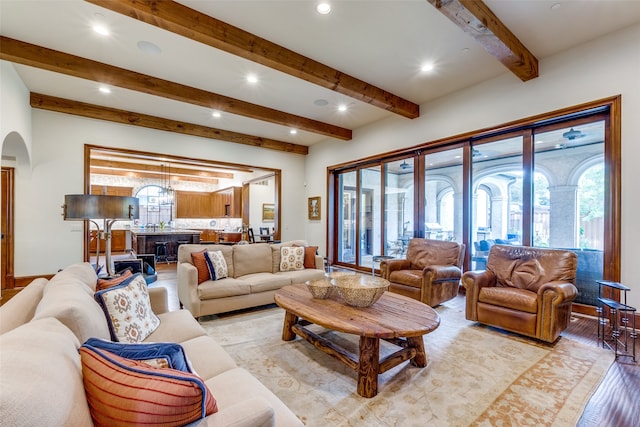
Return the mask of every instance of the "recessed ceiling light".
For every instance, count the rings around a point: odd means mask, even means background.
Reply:
[[[257,76],[253,74],[248,74],[246,78],[247,82],[254,84],[258,82],[258,80]]]
[[[433,70],[434,68],[434,64],[430,62],[428,63],[424,63],[421,67],[421,71],[424,72],[429,72]]]
[[[464,53],[466,53],[470,52],[470,49],[468,47],[466,47],[460,50]]]
[[[325,14],[327,14],[331,12],[331,5],[327,2],[320,2],[316,7],[317,12],[324,15]]]
[[[102,86],[98,88],[101,93],[107,94],[111,93],[111,89],[110,88],[105,86]]]
[[[163,51],[158,46],[151,42],[147,41],[138,41],[137,44],[138,49],[143,52],[147,54],[157,55],[161,53]]]
[[[219,118],[221,117],[221,113],[218,111],[214,111],[213,113],[212,111],[212,116],[215,118]]]
[[[557,9],[561,8],[561,3],[556,3],[551,6],[551,10],[559,10]]]
[[[293,135],[297,134],[297,130],[296,129],[292,129],[288,132],[292,135]]]
[[[343,112],[347,111],[347,106],[344,104],[340,104],[338,107],[338,111]]]
[[[104,36],[108,36],[110,33],[108,29],[104,25],[100,24],[94,24],[92,28],[94,32]]]
[[[324,99],[318,99],[313,102],[315,106],[324,106],[328,105],[328,101]]]

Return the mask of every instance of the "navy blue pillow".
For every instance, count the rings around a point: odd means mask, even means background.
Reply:
[[[82,345],[88,345],[95,348],[105,350],[127,359],[142,361],[152,359],[163,359],[167,362],[168,368],[179,370],[185,372],[193,373],[190,365],[182,346],[176,343],[140,343],[136,344],[130,343],[113,342],[97,338],[90,338]]]

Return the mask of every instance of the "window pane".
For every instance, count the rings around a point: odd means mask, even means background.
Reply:
[[[471,239],[473,243],[472,252],[472,269],[480,270],[485,268],[489,249],[494,244],[521,244],[523,226],[522,221],[523,195],[522,172],[522,150],[523,138],[519,136],[489,143],[476,145],[472,148],[472,172],[473,176],[472,193],[472,230]]]
[[[386,182],[385,195],[385,246],[384,254],[398,258],[404,258],[409,239],[413,236],[413,209],[414,179],[414,159],[407,159],[400,161],[394,161],[385,164],[385,178]]]
[[[350,263],[355,263],[356,233],[356,171],[339,174],[339,182],[338,199],[342,202],[339,204],[338,227],[338,249],[337,260],[341,262]]]
[[[578,267],[576,283],[580,293],[575,302],[597,306],[598,286],[595,281],[603,278],[604,218],[604,122],[600,120],[592,123],[535,134],[534,229],[534,245],[561,248],[570,248],[578,254]]]
[[[381,220],[380,216],[381,206],[381,170],[380,166],[376,166],[369,168],[360,170],[360,233],[361,237],[360,242],[360,256],[359,265],[371,268],[372,264],[372,256],[381,254],[380,248]]]
[[[463,148],[459,148],[425,155],[425,210],[424,214],[425,228],[425,238],[432,239],[462,242],[462,232],[463,216],[462,195],[463,181],[462,160]]]

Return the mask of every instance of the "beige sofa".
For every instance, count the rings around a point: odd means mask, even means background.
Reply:
[[[97,278],[90,264],[85,263],[69,266],[49,280],[37,279],[0,308],[0,424],[10,426],[91,426],[92,422],[84,391],[79,346],[90,337],[109,339],[109,332],[105,316],[93,297]],[[152,309],[160,318],[160,326],[147,338],[145,342],[176,342],[182,345],[196,373],[203,379],[217,401],[218,412],[190,425],[205,426],[303,426],[298,418],[270,391],[246,370],[239,368],[219,344],[210,337],[187,310],[167,312],[167,293],[165,287],[149,288]]]
[[[295,271],[280,271],[281,251],[282,246],[306,246],[306,241],[298,240],[274,244],[262,243],[239,245],[208,245],[188,244],[179,246],[177,271],[178,287],[178,296],[181,304],[197,318],[203,316],[274,303],[273,294],[283,286],[295,283],[302,283],[308,280],[318,280],[324,278],[324,262],[321,256],[315,255],[315,268]],[[229,277],[215,281],[209,280],[198,285],[197,270],[192,261],[191,253],[201,251],[205,248],[209,251],[221,251],[225,259]]]

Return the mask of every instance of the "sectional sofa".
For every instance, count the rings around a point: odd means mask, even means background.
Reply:
[[[97,278],[94,271],[87,262],[67,267],[49,280],[37,279],[0,308],[0,424],[10,426],[89,426],[93,424],[83,382],[83,367],[78,349],[90,336],[109,340],[110,332],[104,312],[94,298]],[[188,310],[168,311],[167,292],[164,287],[148,288],[148,298],[151,308],[160,321],[159,326],[146,338],[145,342],[178,342],[184,349],[194,371],[204,382],[217,402],[218,411],[189,426],[302,426],[300,420],[269,390],[247,371],[239,367],[218,343],[209,337]]]

